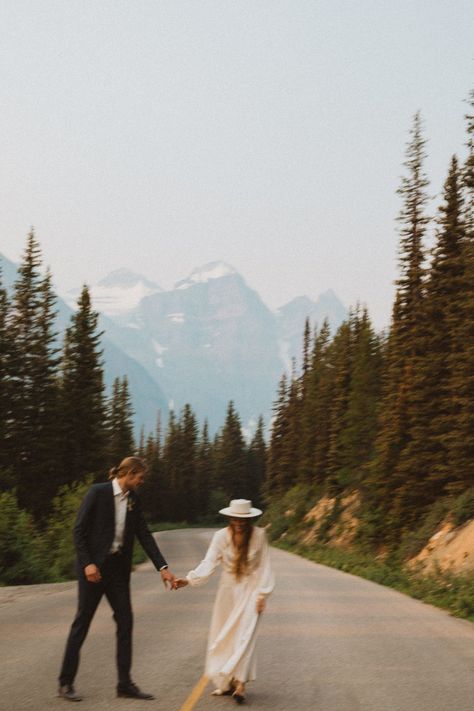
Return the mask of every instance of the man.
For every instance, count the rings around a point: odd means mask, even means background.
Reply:
[[[74,682],[79,663],[80,650],[99,602],[104,594],[113,610],[117,628],[117,659],[118,677],[117,696],[147,700],[154,699],[153,695],[142,692],[132,681],[130,675],[132,652],[132,612],[130,598],[130,580],[134,537],[136,536],[147,554],[160,574],[165,586],[173,587],[175,576],[168,570],[168,566],[146,524],[136,491],[144,482],[146,467],[144,461],[137,457],[128,457],[110,471],[111,481],[93,485],[86,495],[79,510],[74,529],[74,536],[78,565],[78,609],[69,634],[59,679],[59,696],[70,701],[81,701],[82,697],[75,691]]]

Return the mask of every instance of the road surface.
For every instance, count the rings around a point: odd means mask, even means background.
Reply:
[[[271,551],[278,583],[261,623],[258,644],[258,679],[248,687],[247,707],[268,711],[474,711],[474,625],[392,590],[275,549]],[[140,687],[157,695],[156,701],[137,701],[115,698],[114,625],[106,600],[102,601],[85,644],[76,685],[85,698],[77,708],[83,711],[162,709],[168,711],[223,711],[237,706],[230,698],[210,697],[211,685],[202,685],[191,695],[202,676],[208,626],[218,575],[205,587],[166,592],[150,562],[144,564],[131,576],[135,621],[133,678]],[[0,588],[0,709],[7,711],[54,711],[67,708],[71,703],[56,697],[56,679],[69,626],[75,613],[76,583],[64,584]],[[174,573],[183,575],[200,561],[212,533],[205,530],[178,530],[157,534],[161,548]]]

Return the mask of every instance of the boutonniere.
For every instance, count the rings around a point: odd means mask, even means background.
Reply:
[[[129,499],[127,503],[127,509],[129,512],[133,511],[134,505],[135,505],[135,501],[133,499]]]

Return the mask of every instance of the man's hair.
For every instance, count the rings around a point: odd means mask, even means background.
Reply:
[[[123,459],[118,466],[112,467],[109,471],[109,479],[120,478],[129,472],[134,473],[142,471],[146,471],[147,467],[145,460],[139,457],[135,456],[130,456]]]

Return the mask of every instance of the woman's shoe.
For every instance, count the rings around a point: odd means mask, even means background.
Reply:
[[[237,702],[235,703],[241,704],[245,703],[245,697],[243,694],[237,693],[235,690],[232,695],[232,698]]]

